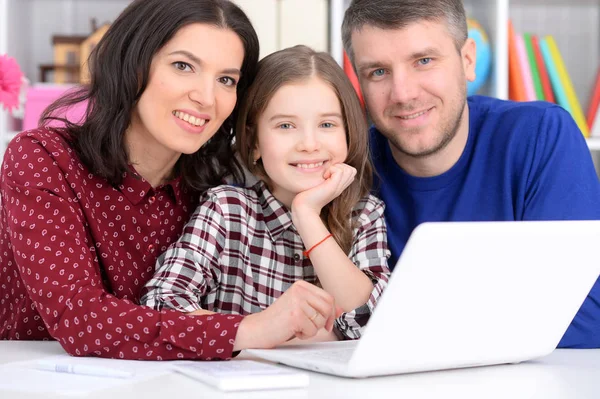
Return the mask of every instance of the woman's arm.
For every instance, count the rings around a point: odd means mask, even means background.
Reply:
[[[79,172],[64,146],[55,144],[57,138],[21,135],[8,147],[1,173],[0,190],[7,223],[5,227],[15,257],[16,267],[31,299],[51,336],[58,340],[68,353],[79,356],[94,355],[102,357],[151,360],[187,358],[191,359],[228,358],[232,356],[233,344],[242,316],[232,315],[189,316],[173,310],[157,311],[137,305],[130,299],[118,298],[107,291],[101,275],[102,261],[89,238],[86,216],[76,192],[71,188],[71,179]],[[120,284],[118,280],[107,284]],[[121,278],[128,278],[124,271]]]

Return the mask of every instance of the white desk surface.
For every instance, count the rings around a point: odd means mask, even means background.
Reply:
[[[362,379],[349,379],[310,372],[310,386],[306,389],[279,391],[261,391],[233,393],[224,393],[212,389],[202,383],[178,374],[169,374],[141,383],[132,384],[118,389],[109,389],[95,392],[86,398],[119,399],[123,398],[164,399],[208,398],[317,398],[354,398],[369,399],[392,398],[442,398],[446,399],[487,398],[517,399],[526,398],[555,399],[562,398],[600,398],[600,349],[576,350],[558,349],[547,357],[515,365],[503,365]],[[0,364],[16,361],[29,360],[64,353],[58,342],[20,341],[0,341]],[[0,398],[33,398],[38,396],[0,390]],[[44,398],[55,398],[50,391]],[[250,358],[242,354],[239,358]]]

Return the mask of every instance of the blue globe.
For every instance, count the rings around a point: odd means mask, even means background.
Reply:
[[[476,56],[475,79],[473,82],[467,81],[467,93],[469,96],[477,93],[487,80],[490,73],[492,57],[490,44],[486,33],[480,24],[475,20],[471,18],[467,18],[468,30],[468,36],[474,40],[476,44]]]

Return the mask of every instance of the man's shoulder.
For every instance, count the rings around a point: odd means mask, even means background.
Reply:
[[[514,121],[516,122],[521,121],[530,124],[539,124],[545,116],[549,115],[559,118],[569,118],[570,114],[561,107],[555,104],[543,101],[517,102],[509,100],[504,100],[483,96],[472,96],[468,98],[469,111],[472,118],[478,119],[484,121],[490,119],[500,121],[505,127],[508,122]]]

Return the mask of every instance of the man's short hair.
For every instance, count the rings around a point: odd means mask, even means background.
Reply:
[[[358,31],[366,25],[384,29],[401,29],[412,23],[426,21],[446,22],[448,29],[454,40],[457,50],[460,52],[468,36],[467,22],[462,0],[353,0],[345,13],[342,29],[342,36],[344,48],[351,61],[354,62],[354,57],[351,40],[353,32]]]

